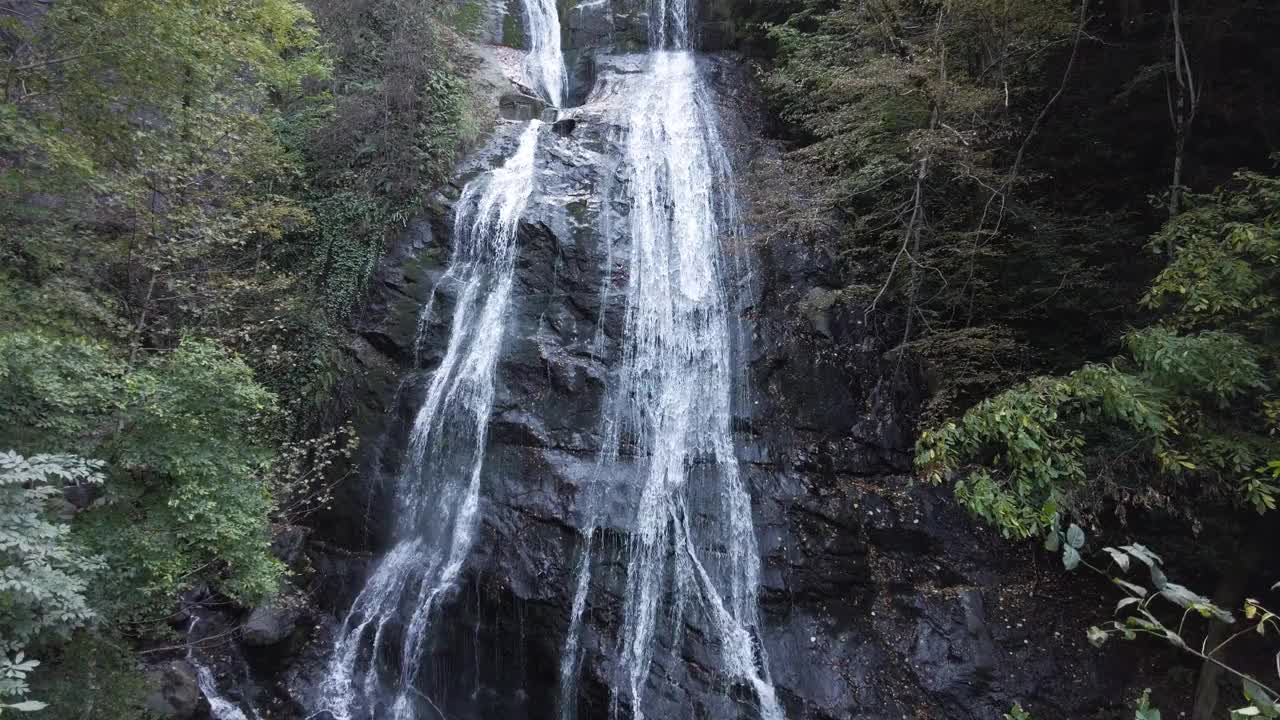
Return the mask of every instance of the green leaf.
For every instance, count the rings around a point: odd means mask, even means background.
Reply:
[[[1147,589],[1141,586],[1116,578],[1112,578],[1112,582],[1132,593],[1140,597],[1146,597],[1148,593]]]
[[[1135,716],[1135,720],[1161,720],[1161,712],[1157,709],[1153,708],[1149,708],[1136,711]]]
[[[4,706],[21,712],[36,712],[46,708],[48,704],[38,701],[29,700],[6,706]]]
[[[1154,586],[1158,589],[1163,590],[1168,584],[1167,578],[1161,569],[1156,565],[1151,565],[1150,570],[1151,578]]]
[[[1060,549],[1061,543],[1059,531],[1055,530],[1050,530],[1046,535],[1044,541],[1044,547],[1047,551],[1056,553]]]
[[[1136,543],[1120,547],[1131,556],[1149,566],[1154,566],[1163,562],[1160,557],[1142,545]]]
[[[1135,597],[1127,597],[1121,599],[1117,604],[1114,612],[1117,613],[1125,607],[1140,602],[1140,599]]]
[[[1159,710],[1150,706],[1150,689],[1145,689],[1137,704],[1135,715],[1135,720],[1161,720],[1161,714]]]
[[[1192,591],[1182,585],[1166,582],[1160,589],[1160,595],[1182,607],[1197,611],[1205,617],[1211,617],[1222,622],[1230,624],[1234,622],[1234,617],[1228,612],[1217,606],[1207,598]]]
[[[1081,560],[1081,556],[1076,548],[1069,545],[1063,548],[1063,565],[1066,570],[1071,571],[1077,568]]]
[[[1073,523],[1068,528],[1066,536],[1068,544],[1077,550],[1083,547],[1085,543],[1085,533],[1079,526]]]
[[[1120,567],[1123,572],[1128,572],[1130,565],[1130,557],[1125,553],[1113,547],[1105,547],[1104,549],[1110,556],[1115,563]]]
[[[1280,716],[1280,705],[1270,693],[1258,684],[1250,680],[1244,680],[1242,684],[1245,697],[1253,706],[1258,708],[1263,715],[1269,718]]]
[[[1030,714],[1025,711],[1020,704],[1015,703],[1009,713],[1005,713],[1003,716],[1005,720],[1032,720]]]

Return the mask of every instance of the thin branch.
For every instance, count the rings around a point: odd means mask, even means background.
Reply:
[[[1089,19],[1088,12],[1088,0],[1081,0],[1078,21],[1070,55],[1059,86],[1055,93],[1042,108],[1023,139],[1008,174],[999,191],[989,198],[974,234],[974,243],[969,262],[969,273],[961,289],[961,297],[970,284],[976,271],[976,258],[977,244],[980,240],[991,205],[997,195],[1000,199],[1000,207],[995,228],[991,231],[993,235],[998,233],[1004,219],[1009,197],[1028,148],[1053,107],[1065,92],[1076,64],[1082,39]],[[966,319],[966,325],[972,322],[976,291],[970,293],[970,298]]]

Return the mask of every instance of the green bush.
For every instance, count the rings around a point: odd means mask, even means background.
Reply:
[[[1172,219],[1152,240],[1151,249],[1170,258],[1143,301],[1161,314],[1157,324],[1126,336],[1127,353],[1109,365],[1092,365],[1062,377],[1039,377],[976,405],[959,420],[921,434],[915,463],[931,483],[954,480],[957,497],[974,513],[1009,536],[1024,538],[1043,534],[1056,515],[1092,518],[1104,502],[1124,506],[1128,497],[1141,497],[1144,504],[1178,511],[1190,496],[1219,504],[1252,506],[1259,513],[1275,509],[1280,462],[1276,388],[1273,383],[1280,361],[1280,178],[1244,173],[1233,188],[1205,196],[1190,196],[1191,210]]]

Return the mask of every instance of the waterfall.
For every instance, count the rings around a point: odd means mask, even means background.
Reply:
[[[197,673],[197,684],[210,706],[210,713],[214,720],[248,720],[248,716],[237,706],[222,696],[219,692],[214,678],[211,669],[193,657],[188,658],[196,669]],[[255,712],[254,717],[258,718]]]
[[[567,83],[567,73],[562,50],[560,27],[555,0],[525,0],[526,33],[530,47],[524,66],[524,72],[527,80],[552,106],[560,108],[563,104],[565,87]]]
[[[188,662],[196,669],[197,685],[210,707],[210,715],[215,720],[259,720],[260,716],[252,706],[248,705],[251,715],[247,715],[241,708],[221,694],[212,671],[195,653],[195,634],[199,621],[199,617],[193,617],[187,633],[188,647],[186,657]]]
[[[614,716],[625,699],[635,720],[645,717],[644,688],[653,662],[660,627],[671,627],[671,646],[677,649],[686,612],[698,607],[709,626],[704,633],[719,644],[722,675],[753,688],[762,719],[783,718],[758,637],[759,562],[748,492],[739,473],[732,428],[736,348],[723,240],[735,232],[731,169],[717,130],[717,119],[690,48],[688,0],[651,0],[649,36],[653,48],[638,88],[628,93],[626,168],[629,177],[630,233],[622,366],[612,386],[600,459],[602,473],[619,461],[619,447],[625,442],[643,462],[633,533],[628,546],[623,621],[616,652]],[[590,578],[591,540],[588,528],[561,668],[561,718],[573,717],[584,592]]]
[[[629,124],[627,153],[632,179],[630,282],[626,300],[625,349],[611,429],[632,439],[647,463],[630,552],[618,668],[630,694],[633,718],[643,718],[642,689],[654,652],[659,607],[664,593],[671,593],[669,620],[678,628],[691,601],[700,603],[720,644],[724,674],[755,687],[763,718],[782,717],[762,658],[756,658],[758,559],[749,496],[738,470],[732,427],[734,372],[732,321],[722,243],[722,193],[730,192],[732,178],[710,105],[692,54],[685,49],[655,50]],[[688,12],[673,12],[672,33],[679,44]],[[693,523],[694,513],[719,513],[711,523]]]
[[[739,470],[732,423],[742,351],[730,286],[740,279],[724,247],[737,236],[732,170],[717,130],[717,117],[690,45],[690,0],[650,0],[649,36],[652,47],[641,74],[628,79],[621,123],[626,139],[617,188],[628,203],[629,242],[615,250],[627,268],[620,362],[607,387],[596,470],[603,479],[638,463],[630,537],[624,549],[625,581],[610,678],[615,718],[627,704],[632,720],[644,720],[651,669],[664,642],[678,658],[684,624],[698,624],[699,634],[719,652],[719,676],[752,689],[761,720],[783,720],[761,642],[757,598],[760,570],[748,491]],[[447,345],[412,424],[403,470],[395,486],[395,543],[368,579],[340,628],[322,687],[321,708],[339,720],[444,717],[443,711],[422,691],[426,646],[445,598],[455,589],[477,535],[488,424],[493,407],[496,370],[514,283],[517,228],[533,189],[540,121],[525,128],[515,152],[502,166],[467,183],[455,208],[452,258],[420,314],[418,344],[435,319],[438,296],[455,297]],[[614,563],[605,550],[592,552],[597,519],[588,521],[576,566],[570,619],[559,666],[560,718],[571,720],[575,714],[585,615],[592,595],[593,562]],[[524,0],[530,47],[523,70],[530,85],[558,107],[567,83],[554,0]],[[610,276],[601,286],[602,307],[609,302]],[[594,346],[604,347],[602,317]]]
[[[518,223],[532,191],[535,154],[541,123],[534,119],[522,133],[516,152],[499,168],[467,184],[455,208],[453,248],[450,266],[431,295],[446,286],[457,293],[447,349],[432,377],[411,429],[405,465],[395,488],[397,543],[373,572],[342,625],[322,690],[324,709],[343,719],[358,716],[412,720],[432,701],[414,687],[422,667],[422,649],[440,600],[455,586],[475,538],[488,424],[494,393],[494,373],[512,293]],[[384,698],[393,698],[389,712],[375,707]],[[383,661],[388,652],[395,656],[394,670]],[[428,303],[423,312],[432,313],[435,303]]]

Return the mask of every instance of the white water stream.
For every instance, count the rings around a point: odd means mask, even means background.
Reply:
[[[351,718],[362,706],[381,697],[394,697],[390,712],[394,720],[413,720],[428,699],[414,688],[423,662],[423,647],[440,599],[455,586],[475,538],[488,422],[494,394],[494,374],[512,293],[518,224],[533,188],[535,151],[542,124],[535,119],[522,133],[515,154],[501,167],[467,184],[455,209],[454,249],[449,269],[439,283],[457,293],[448,346],[432,378],[411,430],[404,469],[395,488],[398,542],[378,566],[353,605],[341,629],[323,688],[323,707],[340,719]],[[383,665],[388,647],[399,656],[395,671]],[[432,313],[435,304],[430,302],[423,312]]]
[[[260,716],[255,709],[250,706],[250,716],[246,714],[240,707],[221,694],[211,668],[203,662],[195,652],[194,638],[199,622],[199,618],[193,618],[187,633],[188,643],[187,660],[196,671],[198,687],[210,706],[210,714],[214,720],[260,720]]]
[[[634,720],[645,718],[646,687],[657,651],[665,646],[678,653],[683,625],[694,623],[719,652],[722,678],[752,687],[762,720],[783,718],[758,635],[759,564],[749,495],[738,469],[732,425],[735,372],[735,316],[728,288],[734,279],[723,244],[735,235],[731,169],[717,130],[717,119],[689,43],[690,0],[650,0],[650,55],[624,106],[626,152],[621,166],[630,207],[622,359],[608,391],[598,472],[611,474],[624,463],[640,464],[632,533],[625,550],[626,577],[612,672],[615,716],[627,705]],[[533,191],[540,122],[531,121],[513,154],[501,167],[468,183],[456,205],[452,261],[423,310],[420,328],[429,327],[440,293],[455,298],[447,347],[414,420],[402,473],[395,488],[397,542],[375,569],[341,627],[322,689],[322,708],[340,720],[371,717],[412,720],[444,714],[419,688],[427,643],[442,600],[455,588],[476,538],[489,417],[493,406],[495,373],[512,297],[519,221]],[[555,106],[562,105],[567,83],[554,0],[524,0],[530,49],[523,68],[528,83]],[[562,719],[573,719],[582,660],[583,624],[592,590],[593,527],[585,529],[559,675]]]
[[[525,75],[531,86],[540,92],[545,100],[555,107],[563,106],[565,88],[567,84],[567,74],[563,54],[560,34],[561,30],[555,0],[525,0],[526,31],[530,47],[524,66]]]
[[[687,613],[697,609],[720,648],[722,675],[753,687],[762,719],[777,720],[783,717],[757,637],[759,562],[748,493],[739,472],[732,429],[735,372],[732,305],[728,296],[729,277],[722,242],[735,233],[731,169],[717,130],[717,120],[689,44],[688,0],[653,0],[648,34],[654,48],[639,87],[628,92],[626,165],[630,186],[630,244],[622,368],[612,388],[600,461],[603,473],[620,461],[619,450],[624,438],[644,464],[634,532],[629,541],[622,631],[617,643],[614,715],[619,715],[623,693],[635,720],[645,717],[645,687],[659,642],[658,628],[672,628],[671,648],[677,648]],[[588,537],[578,571],[577,589],[561,667],[561,718],[573,718],[585,589],[591,580],[591,543]],[[712,522],[693,519],[711,514]]]

